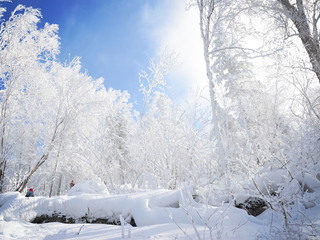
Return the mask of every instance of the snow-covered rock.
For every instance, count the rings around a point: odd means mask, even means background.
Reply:
[[[283,169],[271,169],[273,170],[262,171],[257,175],[256,175],[254,179],[255,183],[261,192],[266,195],[272,195],[277,194],[277,193],[282,186],[289,182],[290,182],[290,177],[287,170]]]
[[[315,177],[307,173],[300,173],[295,177],[299,182],[302,187],[303,187],[305,192],[311,192],[311,193],[316,191],[320,191],[320,181]]]
[[[257,197],[249,197],[244,201],[236,204],[235,206],[238,208],[240,208],[246,210],[248,214],[253,216],[257,216],[264,212],[268,207],[266,202],[261,198]]]

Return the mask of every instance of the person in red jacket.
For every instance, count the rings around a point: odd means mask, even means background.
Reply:
[[[75,184],[74,180],[72,180],[70,184],[70,190]]]
[[[30,188],[25,197],[34,197],[34,193],[32,188]]]

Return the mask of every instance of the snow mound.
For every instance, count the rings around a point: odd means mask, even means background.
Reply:
[[[205,239],[216,239],[230,239],[234,240],[243,239],[253,240],[270,230],[270,224],[281,226],[282,220],[281,212],[277,213],[268,209],[256,218],[247,214],[245,210],[236,208],[230,203],[225,203],[219,206],[212,206],[195,202],[192,197],[194,193],[192,187],[179,190],[170,190],[162,189],[123,194],[105,194],[106,187],[98,182],[85,182],[76,184],[69,192],[75,196],[57,196],[49,198],[40,196],[27,198],[17,192],[0,194],[0,239],[71,239],[81,237],[78,239],[119,239],[119,233],[112,237],[106,237],[107,228],[114,234],[116,229],[131,229],[131,220],[135,222],[136,228],[132,228],[133,239],[151,239],[150,233],[156,230],[161,232],[161,237],[152,239],[201,239],[199,234],[206,234]],[[75,225],[67,224],[49,223],[38,225],[31,223],[36,217],[47,216],[56,216],[67,219],[73,218]],[[123,219],[121,228],[107,226],[87,225],[101,219],[109,220],[117,223]],[[311,217],[319,222],[319,207],[305,210],[306,215]],[[163,232],[171,232],[171,237],[164,237]],[[87,194],[88,187],[94,194]],[[173,235],[173,229],[177,229],[175,235]],[[98,195],[97,192],[104,192]],[[185,234],[186,229],[190,230]],[[304,210],[299,207],[299,211]]]
[[[254,180],[259,189],[266,195],[272,194],[276,194],[282,186],[283,185],[289,182],[290,182],[290,177],[287,170],[283,169],[272,169],[272,171],[269,170],[261,171],[259,175],[255,176]]]
[[[99,181],[83,181],[85,182],[80,182],[75,184],[68,192],[67,195],[70,196],[75,196],[83,194],[104,194],[108,195],[109,193],[109,192],[106,186],[103,182]]]

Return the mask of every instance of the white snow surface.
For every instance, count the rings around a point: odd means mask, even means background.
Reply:
[[[67,195],[72,196],[73,196],[86,193],[91,194],[105,194],[103,195],[109,194],[109,192],[104,183],[100,181],[84,181],[78,183],[73,187],[71,188],[67,194]]]
[[[37,196],[33,198],[27,198],[17,192],[4,193],[0,195],[0,239],[8,240],[19,239],[44,239],[48,240],[73,239],[120,239],[124,238],[137,239],[241,239],[251,240],[263,236],[269,231],[271,218],[273,225],[277,225],[277,217],[268,210],[257,217],[250,216],[243,210],[234,207],[230,204],[224,204],[218,207],[196,203],[192,198],[192,188],[187,188],[180,190],[140,190],[125,194],[110,194],[104,186],[98,183],[90,182],[82,182],[73,187],[66,196],[47,197]],[[53,223],[36,224],[30,223],[35,217],[45,214],[50,215],[54,213],[58,213],[77,220],[75,224]],[[83,223],[80,218],[86,215],[95,218],[112,218],[119,219],[121,215],[127,222],[121,226]],[[132,216],[137,226],[133,228],[129,223]]]

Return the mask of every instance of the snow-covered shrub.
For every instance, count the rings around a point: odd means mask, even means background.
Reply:
[[[159,186],[157,177],[153,174],[149,173],[149,174],[148,173],[140,175],[137,181],[136,185],[141,189],[157,189]]]

